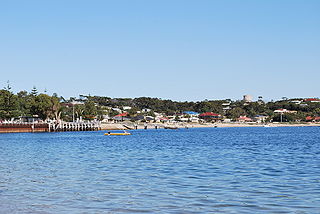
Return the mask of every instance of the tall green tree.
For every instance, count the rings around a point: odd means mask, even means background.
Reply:
[[[51,113],[54,117],[54,119],[59,120],[61,119],[61,115],[63,110],[63,108],[60,102],[60,98],[55,94],[51,97]]]
[[[18,103],[18,99],[16,95],[11,91],[11,87],[8,82],[7,88],[6,86],[4,89],[0,90],[0,118],[3,119],[11,119],[11,118],[19,116]]]
[[[85,107],[84,112],[84,114],[87,119],[93,119],[97,114],[97,108],[95,104],[92,100],[89,100],[85,102],[84,109]]]
[[[19,115],[17,97],[9,91],[5,90],[0,90],[0,118],[3,119],[10,119]]]
[[[227,117],[231,118],[232,119],[236,119],[240,117],[241,116],[242,116],[246,115],[246,111],[243,109],[239,107],[236,107],[232,109],[227,112]]]
[[[45,120],[52,116],[52,101],[50,96],[45,94],[40,94],[35,97],[35,102],[33,108],[34,106],[34,111],[33,113],[37,114],[41,119]]]

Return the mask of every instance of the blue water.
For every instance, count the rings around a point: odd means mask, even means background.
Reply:
[[[169,130],[133,130],[131,136],[104,136],[102,132],[85,132],[0,134],[0,213],[69,213],[206,213],[320,213],[320,127],[295,127],[291,128],[213,128]]]

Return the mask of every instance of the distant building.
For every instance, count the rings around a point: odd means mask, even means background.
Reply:
[[[314,117],[308,116],[304,119],[308,122],[319,122],[320,121],[320,117]]]
[[[147,121],[154,121],[155,119],[155,117],[150,116],[146,116],[145,119]]]
[[[309,105],[305,103],[301,103],[300,106],[303,107],[307,107]]]
[[[253,98],[252,95],[244,95],[243,97],[243,101],[246,102],[252,102]]]
[[[222,103],[222,106],[228,106],[232,103],[230,102],[225,102],[227,103]]]
[[[307,116],[305,119],[307,122],[312,121],[313,121],[313,117],[311,116]]]
[[[14,119],[15,122],[26,123],[38,123],[42,121],[41,118],[40,118],[36,115],[32,116],[21,116],[17,118]]]
[[[168,122],[170,119],[167,117],[163,117],[158,119],[160,120],[158,121],[163,122]]]
[[[209,121],[217,121],[222,119],[222,116],[219,114],[214,113],[210,112],[205,112],[207,113],[203,113],[199,115],[199,118]]]
[[[142,115],[138,115],[134,117],[131,119],[135,121],[140,121],[145,119],[146,118]]]
[[[129,115],[127,114],[129,113],[126,112],[116,115],[113,117],[111,118],[115,121],[121,121],[130,120],[130,118],[126,117]]]
[[[198,112],[190,111],[184,111],[183,114],[189,115],[192,116],[190,115],[194,116],[198,116],[200,114]]]
[[[72,101],[71,104],[74,105],[83,105],[86,103],[83,101]]]
[[[254,121],[258,123],[262,123],[265,122],[268,117],[269,116],[261,115],[256,115],[253,119]]]
[[[103,115],[103,118],[101,122],[109,122],[111,119],[112,118],[108,115]]]
[[[229,106],[225,107],[224,106],[223,110],[226,111],[231,109],[231,107]]]
[[[144,108],[144,110],[143,108],[141,112],[145,113],[150,112],[151,112],[151,109]]]
[[[278,109],[273,112],[275,113],[297,113],[297,111],[292,111],[285,109]]]
[[[133,108],[129,106],[123,106],[123,110],[129,110]]]
[[[231,106],[231,102],[225,102],[227,103],[222,103],[223,109],[225,111],[230,110],[231,109],[230,104]]]
[[[252,119],[246,116],[239,116],[241,117],[237,118],[237,121],[244,123],[245,122],[252,122]]]
[[[128,116],[128,113],[126,112],[113,116],[116,117],[123,117]]]
[[[122,110],[118,108],[112,108],[113,111],[122,112]]]
[[[302,100],[292,100],[289,102],[296,104],[300,104],[304,101]]]
[[[227,118],[226,118],[222,121],[225,123],[231,123],[233,121],[231,119]]]
[[[76,105],[83,105],[86,103],[82,101],[73,101],[71,102],[66,102],[62,103],[63,106],[70,107],[70,108]]]
[[[320,99],[316,98],[308,98],[303,101],[308,102],[315,102],[313,103],[317,102],[316,103],[320,102]]]

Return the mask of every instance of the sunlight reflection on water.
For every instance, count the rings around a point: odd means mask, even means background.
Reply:
[[[102,132],[76,132],[32,134],[28,133],[0,135],[0,213],[209,213],[317,213],[320,209],[320,145],[319,127],[296,128],[237,128],[162,130],[133,130],[131,136],[104,136]]]

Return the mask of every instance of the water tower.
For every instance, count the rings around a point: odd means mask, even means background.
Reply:
[[[243,101],[248,102],[252,102],[253,98],[252,95],[244,95],[243,97]]]

